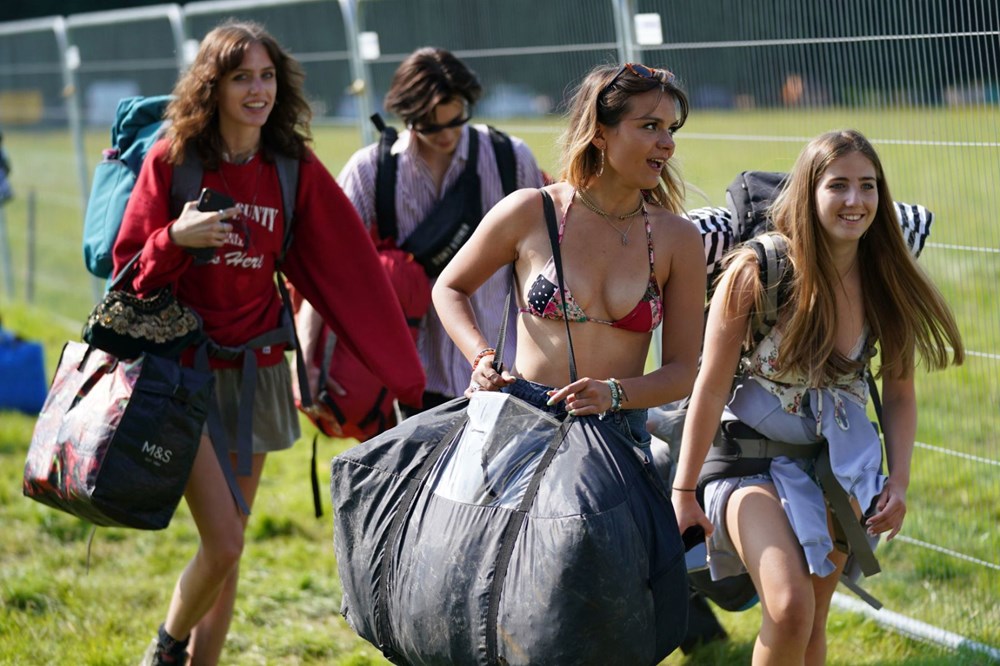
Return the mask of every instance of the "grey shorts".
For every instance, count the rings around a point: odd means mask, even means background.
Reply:
[[[252,441],[253,453],[266,453],[290,448],[301,436],[299,420],[291,389],[291,377],[288,363],[283,361],[270,367],[257,368],[257,379],[253,410]],[[224,428],[228,436],[230,450],[236,452],[235,442],[243,372],[241,368],[214,369],[216,395]],[[207,423],[202,432],[208,436]]]

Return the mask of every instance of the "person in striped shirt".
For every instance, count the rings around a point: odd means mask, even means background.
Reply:
[[[397,68],[383,105],[405,123],[406,128],[392,147],[397,166],[395,193],[396,245],[405,248],[408,238],[462,176],[471,157],[476,159],[481,215],[485,215],[505,194],[493,142],[488,126],[470,123],[475,105],[484,92],[474,72],[448,50],[426,46],[409,55]],[[420,324],[418,347],[428,380],[422,407],[428,409],[463,394],[469,383],[469,363],[447,334],[432,306]],[[378,236],[376,193],[379,157],[377,142],[354,153],[339,175],[338,182],[357,209],[364,223]],[[504,311],[505,296],[512,280],[509,267],[495,274],[473,297],[471,305],[483,330],[497,332],[505,315],[513,322],[514,310]],[[515,137],[509,137],[516,164],[516,188],[534,188],[543,185],[543,174],[526,143]],[[477,144],[476,155],[470,155],[470,143]],[[512,343],[508,362],[513,362],[515,349]],[[376,238],[381,245],[390,239]],[[416,409],[404,408],[406,412],[415,413]]]

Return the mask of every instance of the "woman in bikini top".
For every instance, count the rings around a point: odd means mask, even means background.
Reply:
[[[572,322],[594,322],[625,330],[639,332],[651,332],[661,323],[663,303],[659,284],[656,276],[654,249],[650,224],[648,218],[644,213],[649,262],[649,276],[644,295],[628,314],[616,320],[611,320],[588,316],[573,297],[570,289],[566,284],[562,297],[559,290],[554,257],[550,257],[531,285],[525,298],[526,306],[519,308],[519,312],[557,321],[567,319]],[[558,239],[561,246],[569,211],[569,207],[560,222]]]
[[[705,293],[704,252],[700,236],[693,224],[678,215],[683,197],[680,181],[669,165],[675,149],[673,134],[686,122],[688,101],[670,72],[632,63],[617,67],[598,66],[587,75],[571,102],[570,124],[564,135],[561,181],[544,188],[557,210],[558,240],[565,283],[560,292],[540,191],[527,189],[513,193],[491,210],[436,282],[433,294],[435,306],[447,332],[470,361],[471,390],[506,390],[554,409],[582,417],[627,411],[636,427],[635,439],[650,440],[644,431],[645,408],[686,397],[693,384],[700,344]],[[492,367],[497,331],[481,330],[468,297],[495,272],[514,263],[519,309],[515,366],[498,371]],[[662,322],[662,365],[646,373],[646,363],[653,332]],[[566,324],[568,320],[579,379],[570,383]]]

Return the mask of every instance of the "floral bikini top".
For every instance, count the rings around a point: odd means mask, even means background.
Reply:
[[[637,332],[652,332],[662,321],[663,302],[654,269],[654,254],[650,223],[645,208],[643,208],[650,269],[650,275],[645,292],[640,300],[628,314],[615,321],[611,321],[587,316],[575,300],[568,286],[565,289],[565,303],[568,320],[572,322],[592,322],[604,324],[617,328]],[[539,274],[532,283],[526,298],[526,307],[519,308],[519,312],[551,320],[563,320],[563,304],[558,285],[558,280],[555,268],[554,258],[550,257]],[[569,210],[572,206],[572,201],[561,219],[558,232],[558,243],[562,242]]]

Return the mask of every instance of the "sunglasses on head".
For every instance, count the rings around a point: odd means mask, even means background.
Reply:
[[[410,130],[423,135],[429,135],[438,133],[444,130],[460,127],[468,122],[471,118],[471,114],[467,108],[462,114],[447,123],[441,124],[435,124],[431,123],[418,125],[414,123],[409,124]]]
[[[640,78],[656,81],[660,83],[669,83],[673,78],[673,74],[667,70],[660,70],[648,67],[638,63],[625,63],[601,92],[601,96],[608,92],[622,75],[627,71]]]

